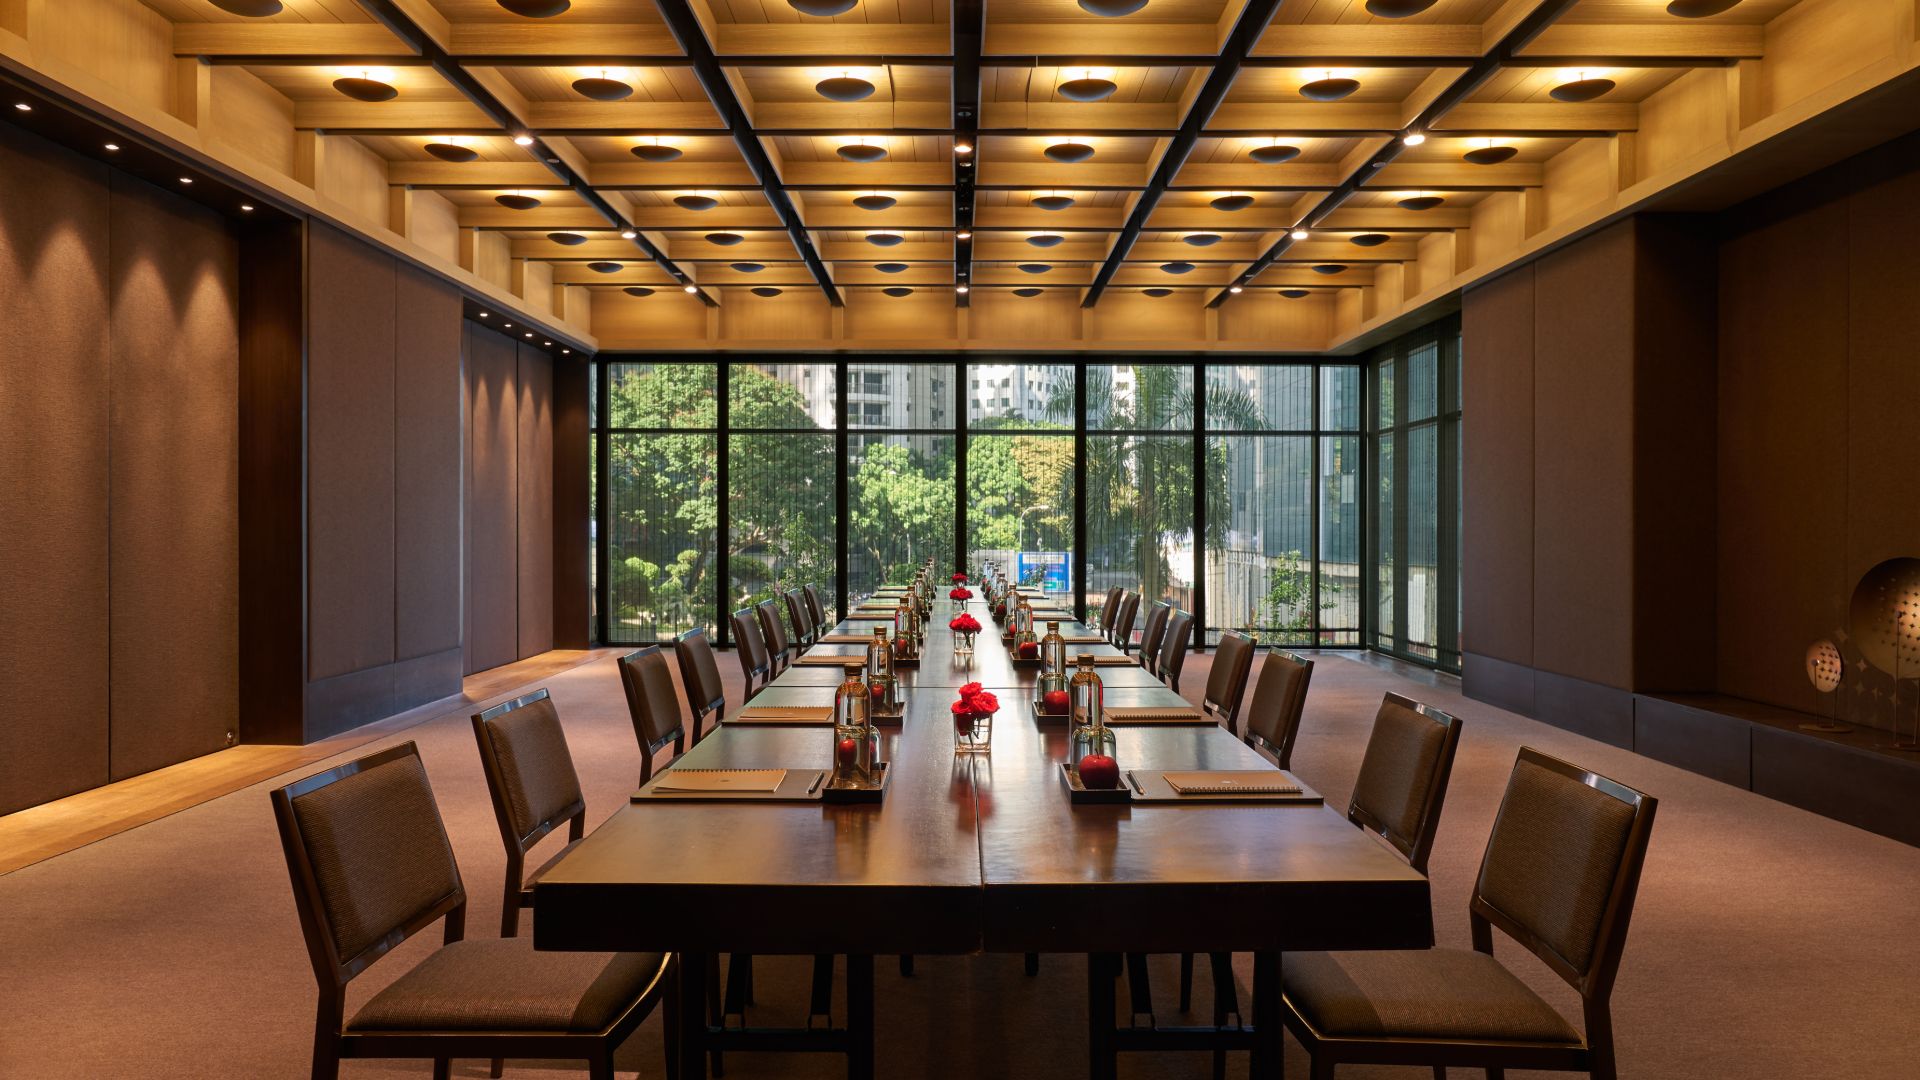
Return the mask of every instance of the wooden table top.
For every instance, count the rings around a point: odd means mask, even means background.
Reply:
[[[882,730],[882,758],[890,764],[883,804],[651,802],[623,807],[553,866],[535,887],[534,936],[538,948],[802,953],[1407,948],[1432,944],[1428,882],[1330,808],[1298,805],[1073,806],[1055,774],[1068,749],[1064,726],[1036,724],[1027,704],[1037,672],[1014,667],[977,598],[971,605],[984,625],[971,666],[956,664],[945,623],[955,604],[938,601],[920,668],[901,671],[909,705],[902,727]],[[828,727],[724,724],[676,762],[674,768],[829,767],[833,742]],[[1266,761],[1218,726],[1116,727],[1122,768],[1264,768]],[[955,753],[949,705],[954,687],[977,680],[1001,698],[990,755]],[[754,699],[753,706],[829,705],[841,675],[834,667],[793,667]],[[1176,705],[1183,700],[1136,667],[1098,667],[1111,705]],[[1118,655],[1103,645],[1070,645],[1068,650]]]

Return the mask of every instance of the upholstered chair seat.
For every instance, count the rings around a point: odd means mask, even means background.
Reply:
[[[1287,953],[1282,975],[1285,992],[1303,1019],[1324,1035],[1351,1038],[1405,1038],[1579,1045],[1580,1035],[1558,1012],[1490,955],[1468,949],[1435,949],[1427,950],[1330,953]]]
[[[437,951],[373,997],[349,1022],[349,1031],[541,1031],[589,1032],[603,1030],[667,972],[667,957],[659,953],[590,953],[535,951],[529,938],[459,940]]]

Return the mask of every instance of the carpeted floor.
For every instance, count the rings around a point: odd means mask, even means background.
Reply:
[[[1663,803],[1614,1002],[1622,1075],[1629,1078],[1920,1077],[1920,851],[1462,698],[1455,681],[1343,654],[1322,656],[1294,761],[1299,774],[1343,807],[1382,691],[1398,690],[1459,714],[1466,726],[1431,869],[1441,943],[1466,945],[1464,901],[1517,746],[1534,745],[1656,794]],[[315,992],[265,792],[291,776],[239,792],[0,878],[0,1077],[295,1078],[307,1072]],[[917,977],[902,980],[889,959],[879,962],[880,1075],[1047,1078],[1084,1075],[1084,972],[1078,957],[1046,956],[1039,978],[1023,977],[1019,957],[921,958]],[[463,707],[393,737],[418,740],[471,895],[470,929],[481,934],[496,926],[503,855]],[[594,822],[615,811],[635,780],[638,760],[612,662],[600,661],[546,680],[563,714]],[[761,959],[756,1017],[784,1023],[803,999],[804,961]],[[728,1077],[840,1077],[841,1058],[731,1054]],[[1128,1078],[1208,1077],[1204,1054],[1128,1056],[1122,1070]],[[353,984],[350,1008],[432,948],[437,932],[412,941]],[[1574,994],[1504,939],[1495,951],[1578,1022]],[[661,1073],[657,1017],[624,1048],[623,1068],[651,1078]],[[344,1076],[427,1076],[425,1063],[348,1063]],[[1174,978],[1163,961],[1154,981],[1162,1020],[1174,1015]],[[508,1076],[573,1075],[560,1063],[514,1062]],[[1184,683],[1191,698],[1205,682],[1208,656],[1191,660]],[[1341,1077],[1430,1076],[1425,1070],[1353,1068]],[[1305,1055],[1289,1039],[1288,1070],[1304,1077]],[[460,1062],[455,1075],[485,1076],[485,1062]],[[695,912],[635,912],[635,918],[698,918]]]

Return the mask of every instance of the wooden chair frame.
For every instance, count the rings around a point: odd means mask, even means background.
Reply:
[[[1347,815],[1350,822],[1379,836],[1403,855],[1413,869],[1425,875],[1435,840],[1462,728],[1461,724],[1454,716],[1396,693],[1384,694],[1383,703],[1391,703],[1410,710],[1443,728],[1443,741],[1434,763],[1426,800],[1420,811],[1420,826],[1416,836],[1406,837],[1387,833],[1385,824],[1350,799]]]
[[[354,956],[339,956],[315,872],[294,812],[295,800],[345,778],[418,753],[412,741],[301,779],[269,793],[288,867],[304,938],[319,989],[312,1070],[313,1080],[336,1080],[342,1059],[383,1058],[432,1059],[435,1080],[449,1078],[452,1058],[584,1060],[594,1080],[614,1080],[614,1053],[664,997],[667,1005],[669,1030],[677,1030],[677,1003],[668,991],[676,976],[674,961],[663,965],[641,995],[601,1030],[589,1032],[433,1031],[346,1031],[345,992],[347,984],[385,954],[443,918],[445,945],[465,939],[466,896],[455,864],[455,889],[433,906]]]
[[[686,727],[684,718],[678,715],[678,701],[675,706],[677,724],[670,730],[656,739],[650,739],[643,725],[643,711],[646,707],[643,688],[639,684],[639,676],[633,665],[641,658],[660,653],[664,660],[665,648],[652,644],[621,657],[617,662],[630,711],[630,716],[641,751],[641,767],[638,784],[643,787],[653,775],[653,757],[670,742],[673,747],[673,756],[676,760],[686,749]]]
[[[1337,1063],[1430,1065],[1438,1072],[1450,1067],[1483,1067],[1491,1080],[1499,1080],[1507,1068],[1586,1072],[1596,1080],[1613,1080],[1617,1075],[1609,1001],[1624,946],[1658,800],[1598,774],[1524,746],[1515,763],[1530,762],[1627,803],[1634,811],[1623,853],[1601,916],[1588,969],[1579,971],[1518,922],[1492,906],[1479,891],[1479,874],[1468,908],[1473,949],[1493,956],[1492,930],[1496,927],[1532,953],[1582,995],[1585,1037],[1581,1044],[1493,1041],[1339,1037],[1316,1031],[1291,1001],[1282,996],[1282,1018],[1312,1057],[1312,1080],[1331,1080]]]
[[[1245,647],[1236,663],[1228,700],[1216,702],[1207,696],[1210,688],[1202,694],[1201,712],[1216,719],[1231,735],[1239,736],[1238,721],[1257,647],[1253,639],[1236,631],[1222,631],[1220,642],[1215,645],[1214,662],[1216,670],[1222,659],[1223,646],[1230,640],[1245,642]]]
[[[1281,742],[1276,744],[1250,728],[1242,735],[1245,742],[1257,750],[1264,746],[1273,753],[1279,769],[1290,769],[1290,758],[1297,738],[1314,666],[1313,660],[1289,651],[1271,650],[1267,656],[1267,663],[1278,661],[1292,665],[1302,670],[1294,691],[1282,706]],[[1260,684],[1256,683],[1254,693],[1258,696]]]
[[[517,937],[520,910],[533,904],[534,891],[524,873],[526,854],[562,823],[568,824],[568,845],[535,871],[534,880],[584,836],[586,811],[584,798],[578,799],[552,816],[534,824],[525,835],[518,835],[513,822],[505,776],[488,729],[492,721],[513,711],[550,698],[549,691],[542,689],[472,715],[471,719],[490,796],[507,855],[501,937]]]

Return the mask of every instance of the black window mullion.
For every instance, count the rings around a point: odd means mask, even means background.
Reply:
[[[595,546],[596,640],[603,645],[610,641],[610,515],[609,501],[610,441],[612,437],[608,431],[610,416],[610,363],[596,360],[597,397],[596,406],[596,439],[594,447],[596,458],[595,523],[597,538]]]
[[[968,421],[966,410],[968,403],[964,387],[967,359],[963,355],[954,361],[954,419],[953,436],[955,441],[954,560],[954,571],[971,573],[968,537],[967,505]]]
[[[1193,444],[1191,497],[1194,544],[1193,602],[1192,623],[1199,648],[1204,650],[1207,640],[1206,544],[1208,521],[1205,493],[1207,489],[1207,372],[1204,358],[1194,361],[1192,401],[1192,432]]]
[[[1308,640],[1317,645],[1322,641],[1321,570],[1321,510],[1324,478],[1320,430],[1323,425],[1323,367],[1315,364],[1312,371],[1310,392],[1314,431],[1309,437],[1310,492],[1308,553],[1309,565],[1309,601],[1310,606]]]
[[[716,364],[716,463],[715,474],[717,503],[716,570],[714,626],[716,640],[722,648],[727,645],[731,629],[727,616],[731,582],[730,572],[731,534],[730,444],[731,424],[730,408],[731,364],[723,361]]]
[[[836,614],[843,617],[848,610],[849,542],[849,485],[848,478],[849,456],[849,408],[850,390],[848,364],[844,359],[835,362],[835,439],[836,451],[835,530]]]
[[[1086,587],[1088,567],[1087,498],[1087,366],[1083,360],[1075,362],[1074,451],[1074,535],[1072,544],[1074,605],[1073,609],[1083,620],[1086,612]]]

